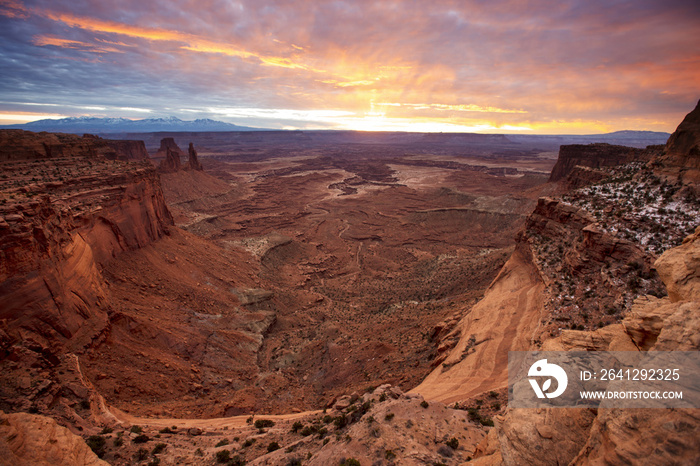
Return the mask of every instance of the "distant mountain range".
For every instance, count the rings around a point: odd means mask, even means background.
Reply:
[[[172,116],[165,118],[134,120],[121,118],[73,117],[61,119],[45,119],[24,124],[0,126],[0,129],[20,129],[37,132],[43,131],[82,134],[86,133],[99,134],[111,134],[118,139],[134,133],[183,132],[203,132],[270,131],[265,129],[242,126],[210,119],[197,119],[189,122]],[[664,144],[670,135],[669,133],[648,131],[631,131],[627,130],[595,135],[540,135],[518,134],[496,135],[478,135],[462,133],[431,135],[435,140],[443,143],[447,140],[454,140],[463,143],[472,142],[473,136],[479,136],[493,142],[499,137],[506,143],[527,144],[537,143],[546,144],[584,144],[599,142],[637,147],[643,147],[654,144]],[[383,141],[387,134],[391,134],[402,139],[417,137],[420,133],[389,132],[376,135]],[[332,134],[354,134],[354,131],[305,131],[305,133]]]
[[[671,133],[650,131],[640,131],[624,130],[608,133],[584,135],[543,135],[507,134],[508,139],[516,143],[545,143],[561,145],[562,144],[577,144],[606,143],[625,146],[643,148],[649,145],[665,145]]]
[[[209,119],[197,119],[193,121],[186,121],[172,116],[165,118],[131,120],[123,118],[72,117],[61,119],[44,119],[24,124],[0,126],[4,129],[20,129],[37,132],[45,131],[81,134],[86,133],[137,133],[160,132],[194,132],[217,131],[257,131],[261,129],[257,129]]]

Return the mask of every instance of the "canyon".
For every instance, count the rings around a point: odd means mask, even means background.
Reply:
[[[354,464],[489,464],[692,464],[698,458],[698,410],[560,409],[514,409],[507,407],[507,351],[538,350],[698,351],[699,209],[697,181],[700,106],[690,113],[664,146],[633,148],[607,145],[517,146],[500,135],[401,135],[361,133],[254,132],[230,138],[215,133],[162,135],[158,148],[153,143],[12,130],[0,131],[1,198],[0,339],[0,452],[12,463],[131,464],[150,461],[165,464]],[[42,458],[31,456],[41,444],[57,445]]]

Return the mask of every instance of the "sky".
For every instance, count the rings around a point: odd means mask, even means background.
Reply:
[[[290,129],[334,129],[553,134],[590,134],[624,130],[672,131],[700,99],[700,0],[557,0],[397,0],[295,1],[241,0],[0,0],[0,124],[22,123],[45,118],[88,116],[140,119],[173,116],[186,120],[209,118],[247,126]]]

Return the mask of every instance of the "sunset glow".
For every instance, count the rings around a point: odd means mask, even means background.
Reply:
[[[670,131],[700,96],[700,6],[695,2],[536,1],[458,2],[368,1],[294,2],[209,0],[202,2],[180,0],[156,4],[134,0],[104,2],[29,0],[0,0],[0,65],[1,73],[0,118],[4,123],[19,115],[107,116],[133,118],[172,116],[190,119],[214,118],[242,125],[273,128],[322,129],[559,133],[599,133],[625,129]]]

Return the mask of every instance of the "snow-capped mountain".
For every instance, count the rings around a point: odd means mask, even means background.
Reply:
[[[22,129],[32,131],[66,132],[79,134],[86,133],[128,133],[151,132],[166,132],[171,131],[175,132],[190,131],[196,132],[209,131],[250,131],[258,129],[209,119],[197,119],[193,121],[182,120],[176,117],[172,117],[136,120],[131,120],[124,118],[71,117],[62,119],[46,119],[18,125],[3,126],[2,128]]]

